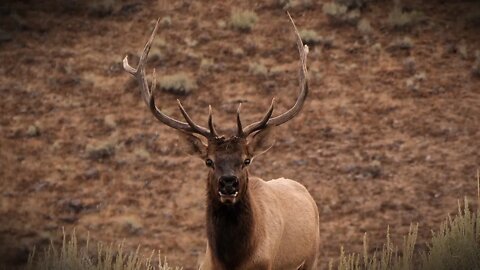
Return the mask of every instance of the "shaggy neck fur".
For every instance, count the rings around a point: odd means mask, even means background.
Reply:
[[[207,197],[207,234],[208,240],[214,259],[214,263],[218,269],[239,269],[249,258],[255,248],[254,233],[255,222],[250,193],[247,188],[236,203],[232,205],[225,205],[220,202],[216,193],[210,190]]]

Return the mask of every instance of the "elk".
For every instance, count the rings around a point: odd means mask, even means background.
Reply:
[[[319,242],[319,218],[317,204],[303,185],[293,180],[282,178],[266,181],[249,175],[248,167],[256,157],[270,149],[274,141],[272,137],[274,128],[294,118],[301,110],[308,94],[307,61],[308,47],[303,44],[293,20],[287,12],[293,26],[300,58],[300,70],[299,74],[300,92],[293,107],[278,116],[272,117],[274,106],[274,98],[267,111],[260,120],[244,127],[240,117],[240,103],[236,115],[237,133],[228,137],[217,134],[213,120],[211,107],[209,105],[208,128],[195,123],[178,99],[178,106],[185,122],[173,118],[163,113],[156,105],[154,94],[155,80],[150,88],[145,73],[146,60],[159,25],[158,21],[148,41],[145,46],[137,67],[133,68],[129,65],[127,55],[123,61],[123,66],[126,71],[135,77],[139,84],[143,98],[153,115],[162,123],[179,131],[186,143],[187,152],[204,160],[208,171],[206,199],[207,203],[206,214],[207,244],[205,258],[199,269],[207,270],[212,269],[224,270],[244,269],[315,269]]]

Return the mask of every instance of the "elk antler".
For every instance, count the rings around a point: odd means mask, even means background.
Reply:
[[[185,132],[198,134],[210,139],[218,136],[213,126],[212,113],[211,108],[209,108],[209,121],[208,119],[209,129],[207,129],[195,123],[188,114],[179,100],[177,100],[179,108],[186,121],[186,123],[175,119],[168,116],[159,110],[155,104],[154,94],[153,93],[155,86],[155,69],[153,72],[154,81],[153,81],[151,89],[149,88],[146,76],[145,67],[149,52],[159,25],[159,18],[151,35],[145,46],[139,61],[137,68],[131,67],[128,62],[128,55],[123,60],[123,66],[124,70],[134,76],[140,85],[143,98],[153,114],[158,120],[168,126]]]
[[[242,137],[246,137],[252,133],[259,130],[263,129],[269,126],[278,126],[290,120],[298,114],[301,110],[306,99],[308,92],[307,61],[307,57],[309,50],[307,45],[303,45],[301,38],[293,20],[288,11],[287,14],[293,26],[295,32],[297,45],[300,56],[300,64],[301,64],[299,73],[300,93],[293,107],[292,107],[281,115],[271,118],[273,110],[274,104],[274,99],[272,99],[272,102],[268,110],[265,114],[260,121],[253,123],[249,125],[243,129],[242,125],[240,120],[239,111],[237,111],[237,120],[238,136]]]

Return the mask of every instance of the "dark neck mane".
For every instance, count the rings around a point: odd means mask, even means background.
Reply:
[[[242,264],[248,260],[253,251],[255,244],[253,233],[255,225],[252,208],[252,204],[248,190],[247,191],[235,205],[225,205],[219,202],[215,196],[209,192],[207,202],[207,235],[212,255],[216,258],[214,263],[221,269],[238,269]]]

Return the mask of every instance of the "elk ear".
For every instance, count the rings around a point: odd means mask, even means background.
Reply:
[[[189,155],[195,156],[199,157],[203,159],[207,156],[207,145],[202,142],[201,139],[191,134],[183,132],[179,132],[180,142],[179,148]]]
[[[259,131],[255,133],[249,141],[247,145],[248,153],[253,156],[257,156],[266,152],[274,145],[275,141],[274,136],[273,127],[267,127],[267,128]]]

